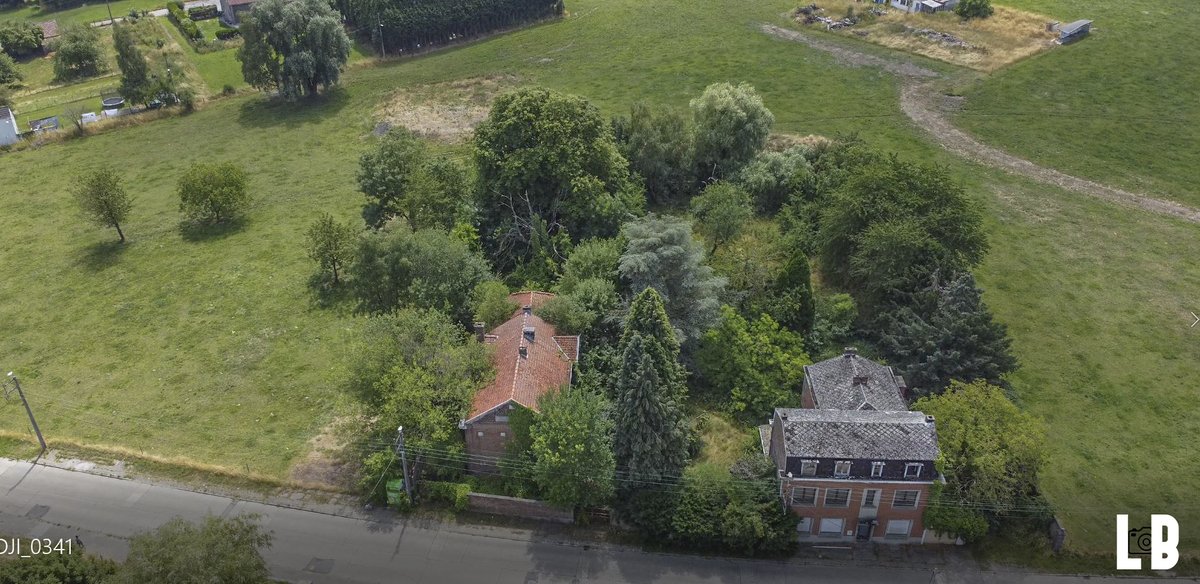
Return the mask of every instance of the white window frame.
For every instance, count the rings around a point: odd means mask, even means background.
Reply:
[[[816,476],[817,467],[818,461],[814,460],[802,460],[801,463],[800,476]],[[806,468],[811,468],[811,472],[806,472]]]
[[[843,518],[821,518],[818,525],[818,535],[827,537],[832,536],[842,536],[844,532],[846,524],[846,520]],[[839,526],[837,531],[825,531],[824,526],[827,521],[830,522],[837,522],[838,526]]]
[[[904,478],[908,478],[919,477],[923,469],[924,463],[917,463],[911,462],[906,464],[905,469]],[[910,473],[910,470],[916,467],[916,473]]]
[[[881,496],[881,489],[863,489],[863,508],[874,509],[879,507]],[[874,495],[874,500],[869,504],[867,497],[873,493]]]
[[[899,509],[914,509],[918,507],[920,502],[920,498],[921,490],[898,490],[893,493],[892,507]],[[915,493],[915,497],[912,505],[897,505],[898,497],[900,493]]]
[[[913,524],[913,520],[900,520],[894,519],[888,521],[884,533],[885,538],[907,538],[911,536]],[[906,524],[906,530],[902,533],[892,531],[892,525]]]
[[[820,496],[820,489],[815,487],[793,487],[791,494],[791,506],[812,507],[816,507]],[[811,503],[801,502],[797,502],[796,493],[803,489],[813,489],[813,495]]]
[[[823,502],[823,507],[840,508],[845,508],[849,507],[850,501],[853,495],[853,489],[845,488],[847,489],[839,489],[827,488]],[[829,494],[832,492],[840,492],[845,491],[846,493],[845,504],[830,504],[829,499]]]
[[[872,462],[871,478],[879,478],[883,476],[883,472],[885,467],[885,463],[881,461]]]
[[[847,478],[850,476],[852,467],[852,461],[847,461],[843,460],[841,461],[837,461],[835,464],[834,474],[835,478]],[[844,465],[845,469],[844,473],[839,470]]]

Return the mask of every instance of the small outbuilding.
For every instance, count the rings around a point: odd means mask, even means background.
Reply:
[[[29,122],[30,130],[35,134],[47,131],[51,131],[58,130],[60,127],[59,118],[56,116],[52,116],[35,120]]]
[[[20,138],[17,124],[15,116],[10,108],[6,107],[0,107],[0,146],[7,146],[16,143]]]
[[[1059,31],[1059,42],[1065,44],[1079,39],[1089,34],[1091,25],[1093,21],[1089,20],[1079,20],[1060,26]]]

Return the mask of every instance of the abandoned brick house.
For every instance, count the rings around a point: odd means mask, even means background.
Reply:
[[[543,292],[526,291],[512,294],[508,298],[519,306],[510,319],[485,333],[487,324],[476,323],[476,339],[493,347],[492,361],[496,371],[494,380],[476,393],[471,411],[459,426],[463,430],[470,473],[498,473],[496,460],[504,454],[506,444],[512,434],[509,422],[510,413],[517,407],[537,411],[537,399],[548,392],[569,384],[572,378],[573,366],[578,357],[581,340],[578,336],[558,335],[554,327],[532,312],[555,295]]]
[[[840,356],[806,367],[802,393],[802,408],[777,408],[769,424],[759,428],[763,451],[775,462],[780,482],[780,494],[784,502],[802,519],[797,529],[801,538],[904,543],[926,543],[947,541],[924,528],[922,517],[933,484],[940,479],[933,464],[939,453],[934,418],[906,409],[904,380],[890,368],[860,356],[850,347]]]

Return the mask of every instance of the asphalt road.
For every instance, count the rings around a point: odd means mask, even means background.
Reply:
[[[266,505],[177,489],[0,459],[0,534],[53,539],[80,536],[88,551],[120,560],[127,554],[129,536],[154,528],[176,515],[195,521],[207,515],[261,514],[263,525],[274,533],[274,545],[264,554],[275,577],[292,582],[331,583],[477,584],[498,583],[538,584],[563,583],[681,584],[686,583],[762,584],[850,582],[868,584],[986,584],[1008,582],[1027,584],[1061,584],[1085,579],[1039,575],[982,573],[976,570],[950,572],[917,566],[911,568],[859,567],[697,557],[648,553],[621,547],[569,545],[540,538],[532,532],[493,527],[475,527],[393,520],[386,512],[371,518],[352,518]],[[1091,584],[1106,579],[1090,578]]]

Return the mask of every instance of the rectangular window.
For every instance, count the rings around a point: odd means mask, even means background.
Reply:
[[[885,464],[884,462],[873,462],[872,464],[871,477],[875,478],[883,476],[883,472]]]
[[[794,506],[815,506],[819,489],[813,488],[800,487],[792,489],[792,500],[791,504]]]
[[[867,489],[864,493],[863,508],[875,508],[878,503],[878,497],[879,491],[875,489]]]
[[[919,477],[923,469],[924,464],[918,463],[907,463],[905,469],[904,478],[910,478]]]
[[[840,478],[844,478],[850,476],[851,466],[851,461],[838,461],[835,465],[835,469],[834,476]]]
[[[813,521],[811,517],[800,517],[796,530],[800,536],[808,536],[812,534],[812,527]]]
[[[815,476],[817,467],[817,461],[813,460],[803,460],[801,463],[801,476]]]
[[[494,420],[498,423],[502,423],[510,421],[509,420],[509,416],[505,415],[496,415]]]
[[[482,431],[477,431],[477,435],[478,437],[482,437],[484,436],[484,432]]]
[[[844,528],[844,519],[825,518],[820,521],[820,535],[834,535],[841,536]]]
[[[500,432],[500,437],[506,437],[506,432],[502,432],[504,431]]]
[[[902,508],[912,508],[916,507],[919,497],[920,491],[914,490],[901,490],[895,492],[893,503],[893,507]]]
[[[846,507],[848,506],[851,493],[851,489],[827,489],[824,504],[827,507]]]
[[[890,520],[887,524],[885,535],[885,537],[894,538],[908,537],[911,531],[912,521],[910,520]]]

